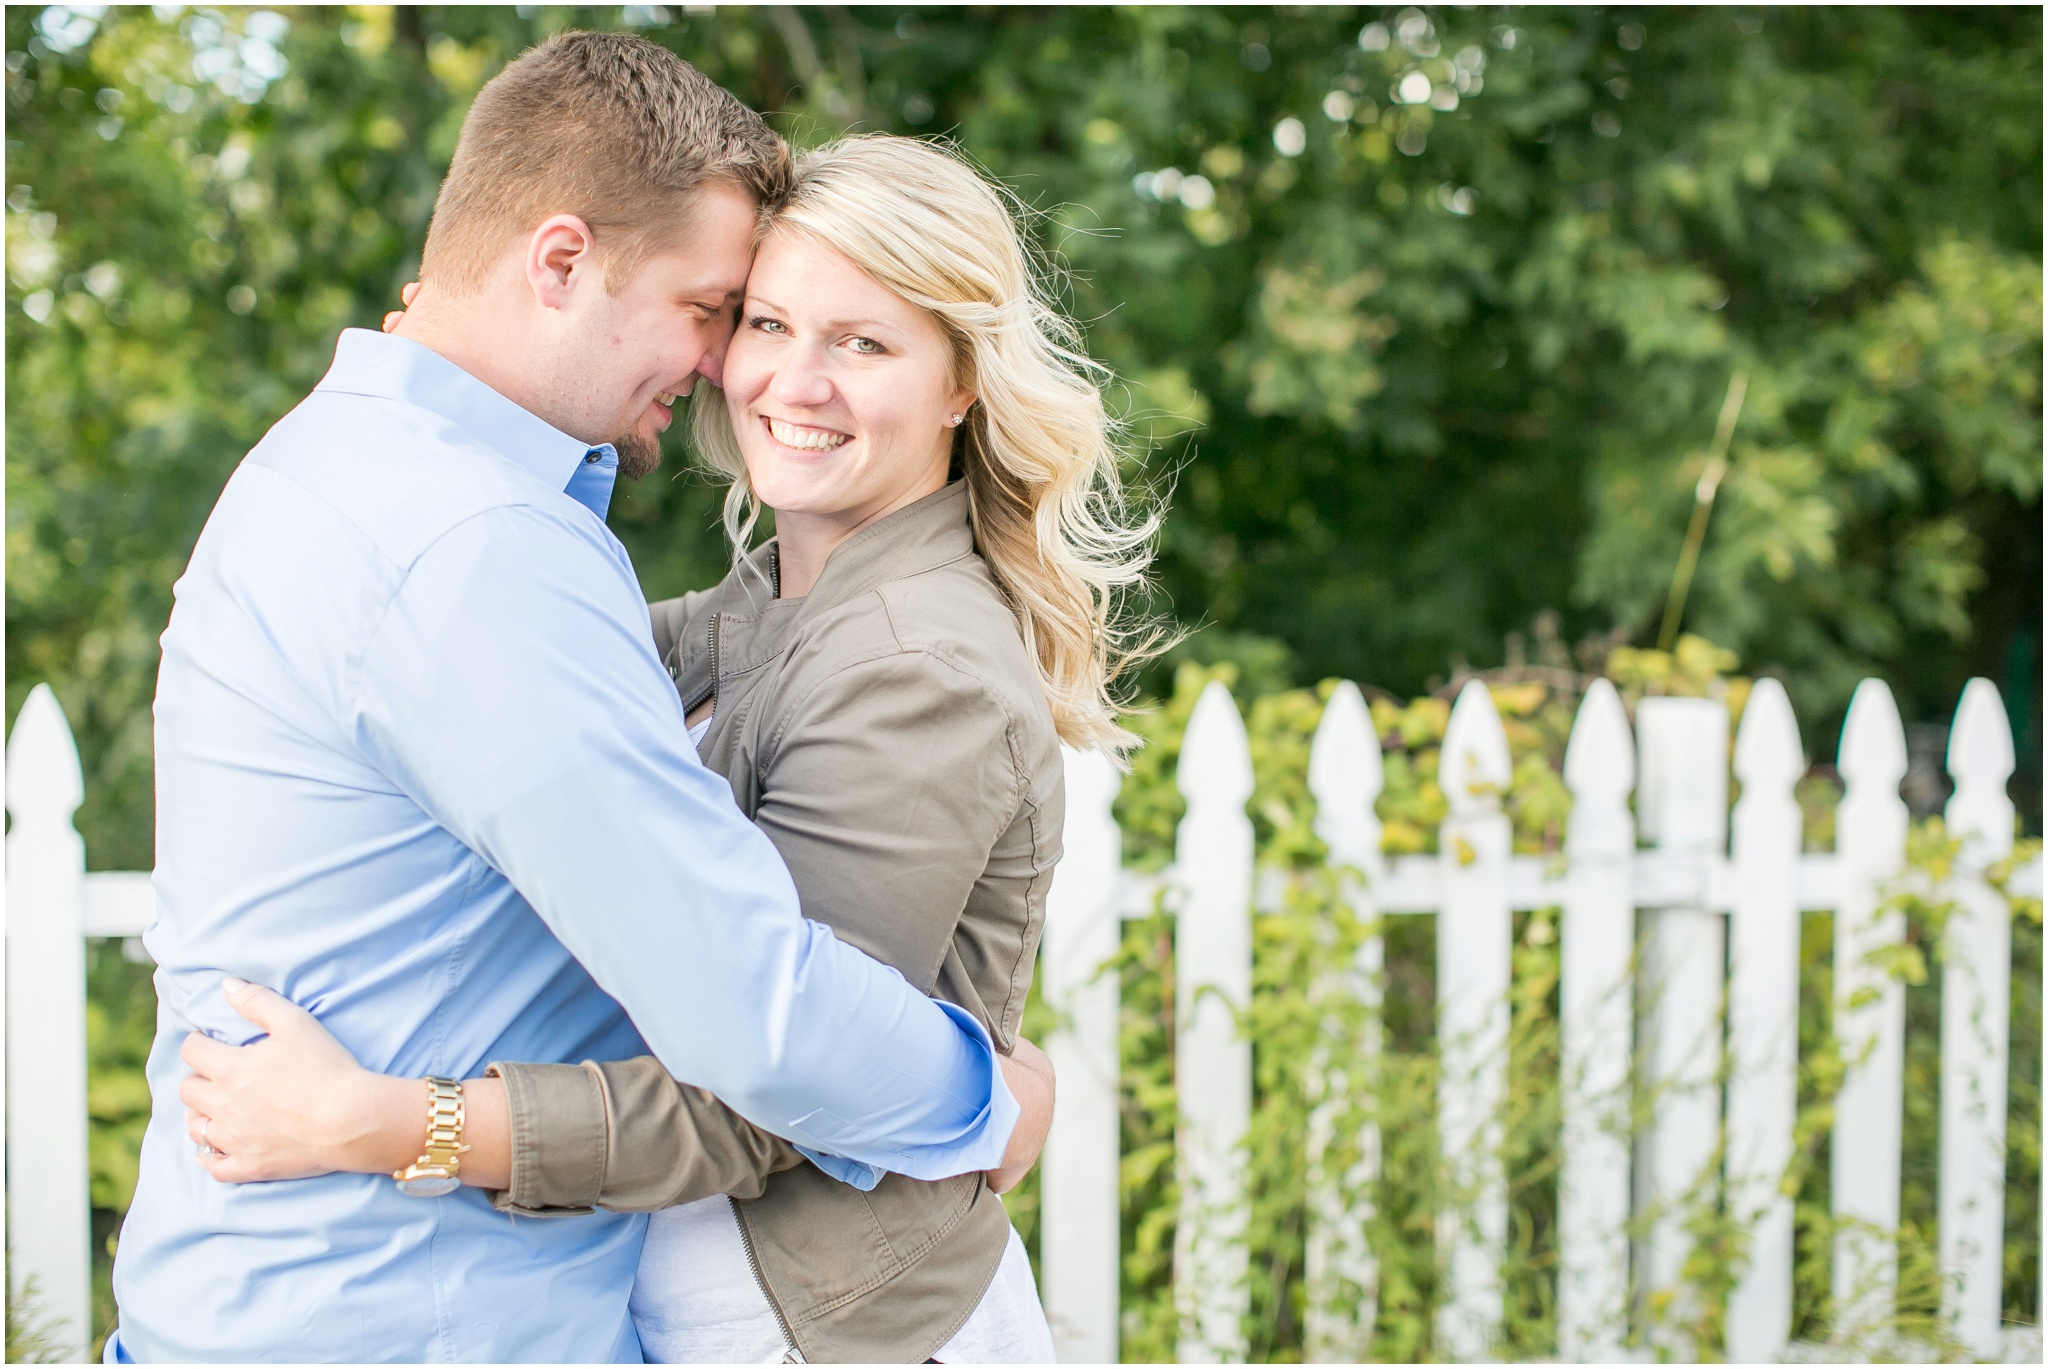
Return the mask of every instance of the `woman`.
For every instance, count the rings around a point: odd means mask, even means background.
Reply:
[[[1115,625],[1116,596],[1142,574],[1156,520],[1127,517],[1117,486],[1117,450],[1095,368],[1049,301],[1002,195],[951,155],[914,139],[852,137],[804,158],[790,200],[769,210],[719,395],[700,393],[692,417],[704,459],[732,482],[724,513],[736,567],[715,590],[652,606],[654,631],[701,753],[782,852],[809,916],[982,1021],[1005,1053],[1014,1049],[1062,825],[1061,742],[1120,756],[1130,744],[1110,692],[1118,673],[1157,644]],[[466,1088],[472,1121],[461,1176],[509,1211],[654,1210],[632,1306],[649,1357],[668,1360],[1049,1360],[1052,1347],[1021,1245],[984,1175],[925,1183],[887,1174],[868,1192],[839,1181],[645,1058],[574,1066],[501,1063]],[[192,1076],[185,1088],[192,1132],[219,1177],[242,1179],[403,1166],[421,1147],[416,1081],[367,1076],[309,1019],[240,1055],[233,1078]],[[307,1127],[292,1097],[365,1098],[365,1078],[401,1104],[363,1109],[335,1131]],[[760,506],[774,510],[777,538],[742,556]]]

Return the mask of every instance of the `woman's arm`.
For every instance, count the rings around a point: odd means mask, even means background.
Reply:
[[[802,1162],[794,1147],[742,1120],[705,1091],[678,1084],[652,1056],[598,1065],[498,1065],[494,1075],[466,1080],[462,1183],[502,1193],[501,1206],[535,1213],[584,1211],[598,1203],[622,1212],[652,1210],[722,1193],[758,1198],[767,1176]],[[425,1146],[427,1100],[421,1079],[382,1075],[362,1068],[316,1018],[269,989],[230,978],[222,989],[231,1006],[268,1034],[249,1046],[230,1046],[193,1032],[180,1052],[193,1072],[179,1087],[198,1161],[217,1180],[236,1183],[311,1177],[334,1172],[390,1174],[414,1162]],[[1037,1047],[1021,1039],[1002,1069],[1024,1112],[991,1186],[1001,1193],[1022,1180],[1043,1144],[1054,1104],[1051,1067]],[[550,1163],[550,1139],[556,1154],[576,1148],[560,1141],[580,1117],[603,1128],[595,1157],[584,1153],[572,1163]],[[515,1165],[510,1097],[519,1097],[526,1124],[544,1132],[527,1138],[523,1165]],[[605,1124],[613,1116],[625,1120],[623,1130]]]
[[[768,1175],[803,1161],[788,1143],[739,1119],[708,1093],[676,1084],[653,1056],[635,1060],[581,1065],[494,1064],[489,1075],[464,1081],[464,1153],[457,1173],[464,1184],[498,1192],[503,1208],[540,1213],[587,1211],[602,1196],[614,1210],[649,1210],[724,1193],[757,1198]],[[229,1004],[268,1034],[247,1046],[230,1046],[193,1032],[180,1052],[193,1072],[181,1085],[187,1124],[201,1164],[219,1181],[246,1182],[310,1177],[333,1172],[391,1174],[413,1163],[424,1149],[428,1099],[422,1080],[369,1072],[308,1012],[268,989],[230,978],[222,988]],[[662,1133],[665,1146],[639,1146],[622,1164],[607,1154],[606,1114],[615,1109]],[[514,1141],[512,1112],[515,1099],[529,1130]]]

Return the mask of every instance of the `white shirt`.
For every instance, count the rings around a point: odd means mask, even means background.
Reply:
[[[720,1196],[660,1211],[652,1216],[629,1306],[649,1363],[770,1363],[783,1361],[791,1349],[751,1267],[731,1200]],[[1053,1363],[1054,1355],[1050,1333],[1022,1241],[1012,1227],[1004,1255],[990,1286],[965,1324],[933,1357],[941,1362],[986,1363]]]

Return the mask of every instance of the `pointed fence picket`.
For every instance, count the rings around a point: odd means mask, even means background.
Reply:
[[[7,805],[12,824],[7,836],[6,965],[7,1236],[16,1259],[9,1273],[11,1292],[33,1278],[43,1314],[52,1322],[54,1347],[64,1358],[81,1357],[88,1344],[90,1290],[83,917],[85,851],[71,819],[85,795],[76,745],[57,699],[47,685],[37,685],[22,705],[6,753]]]
[[[1883,907],[1888,890],[1903,869],[1909,814],[1898,788],[1908,769],[1904,732],[1890,689],[1881,681],[1866,678],[1856,689],[1842,730],[1838,767],[1847,787],[1837,810],[1837,855],[1840,889],[1834,928],[1834,1024],[1847,1069],[1836,1102],[1830,1159],[1831,1208],[1839,1224],[1833,1249],[1832,1288],[1839,1339],[1859,1342],[1887,1320],[1897,1287],[1896,1244],[1889,1236],[1899,1220],[1904,1047],[1904,984],[1886,973],[1883,956],[1904,942],[1904,915]]]
[[[1560,930],[1560,1002],[1564,1107],[1559,1201],[1558,1349],[1565,1360],[1610,1359],[1621,1353],[1628,1329],[1629,1088],[1634,1022],[1634,908],[1629,874],[1637,837],[1627,798],[1634,786],[1633,744],[1622,702],[1611,684],[1601,679],[1588,689],[1567,746],[1563,775],[1574,799],[1566,850],[1571,865]]]
[[[1507,1226],[1506,1179],[1499,1160],[1499,1109],[1505,1100],[1512,936],[1509,867],[1512,828],[1500,802],[1513,777],[1506,737],[1488,688],[1477,680],[1466,683],[1454,704],[1440,752],[1439,784],[1450,810],[1439,835],[1443,896],[1437,931],[1439,1075],[1439,1131],[1452,1191],[1461,1201],[1439,1219],[1448,1248],[1444,1261],[1449,1285],[1437,1316],[1438,1336],[1458,1360],[1482,1358],[1497,1334],[1503,1311],[1500,1267]]]
[[[1383,858],[1373,804],[1381,789],[1378,741],[1354,686],[1333,693],[1310,754],[1317,829],[1359,918],[1437,915],[1441,1144],[1470,1201],[1439,1224],[1447,1277],[1438,1348],[1461,1359],[1497,1354],[1507,1203],[1497,1152],[1513,911],[1560,906],[1564,1119],[1560,1194],[1559,1336],[1566,1359],[1630,1357],[1631,1294],[1672,1289],[1687,1248],[1671,1202],[1717,1177],[1706,1169],[1723,1135],[1728,1210],[1751,1221],[1751,1259],[1727,1306],[1726,1355],[1765,1360],[1785,1351],[1791,1308],[1791,1206],[1776,1184],[1792,1146],[1800,913],[1835,911],[1838,1029],[1862,1041],[1837,1105],[1832,1206],[1845,1219],[1834,1260],[1845,1335],[1888,1299],[1895,1275],[1903,1018],[1895,983],[1867,958],[1899,943],[1896,915],[1878,916],[1904,862],[1903,736],[1889,690],[1874,680],[1859,688],[1842,735],[1836,853],[1802,853],[1791,786],[1803,769],[1797,727],[1782,689],[1766,679],[1752,689],[1733,754],[1741,790],[1728,849],[1726,712],[1702,701],[1645,699],[1631,727],[1611,686],[1589,689],[1567,747],[1566,781],[1575,801],[1562,864],[1509,853],[1507,741],[1488,690],[1474,681],[1460,692],[1442,748],[1439,780],[1450,806],[1435,856]],[[1040,1282],[1062,1360],[1109,1361],[1118,1357],[1119,1154],[1116,951],[1120,921],[1164,904],[1176,917],[1180,1213],[1174,1268],[1183,1360],[1238,1359],[1247,1351],[1245,1136],[1251,1109],[1251,1051],[1236,1022],[1250,998],[1254,904],[1250,749],[1228,691],[1211,684],[1188,724],[1177,782],[1188,803],[1171,870],[1146,878],[1122,870],[1113,769],[1097,756],[1068,755],[1064,858],[1048,897],[1041,986],[1060,1023],[1046,1044],[1060,1075],[1060,1102],[1044,1157]],[[84,795],[75,746],[54,695],[40,686],[23,706],[7,745],[7,1054],[10,1288],[29,1277],[82,1351],[89,1292],[82,939],[137,936],[155,916],[146,875],[86,872],[71,816]],[[1986,875],[2011,849],[2013,740],[1995,688],[1977,679],[1965,690],[1951,735],[1949,828],[1961,839],[1943,983],[1939,1243],[1954,1331],[1980,1356],[2011,1352],[1998,1321],[2002,1259],[2010,911]],[[1355,1304],[1311,1299],[1310,1353],[1329,1360],[1365,1353],[1375,1317],[1377,1263],[1364,1237],[1370,1209],[1340,1201],[1373,1177],[1379,1136],[1359,1136],[1360,1169],[1341,1177],[1323,1169],[1336,1118],[1322,1111],[1302,1143],[1310,1184],[1310,1285],[1360,1291]],[[1638,1012],[1656,1101],[1640,1151],[1628,1144],[1631,1048]],[[1340,988],[1376,1006],[1383,952],[1375,935]],[[1725,1133],[1714,1087],[1724,991],[1728,1067]],[[1650,1233],[1632,1281],[1627,1230],[1647,1220]],[[2013,875],[2013,890],[2040,894],[2039,863]]]
[[[1945,1282],[1944,1310],[1963,1344],[1981,1358],[1994,1358],[2001,1352],[2002,1268],[2011,956],[2010,905],[1985,880],[1985,870],[2011,855],[2014,809],[2005,786],[2015,767],[2014,750],[2002,703],[1988,680],[1971,680],[1961,699],[1950,738],[1948,768],[1956,787],[1945,812],[1948,832],[1963,842],[1949,895],[1956,902],[1947,922],[1942,988],[1941,1154],[1938,1195],[1939,1255]]]
[[[1650,1217],[1638,1289],[1645,1299],[1669,1296],[1674,1313],[1663,1325],[1689,1319],[1690,1293],[1682,1269],[1692,1246],[1685,1217],[1708,1182],[1722,1117],[1718,1081],[1726,926],[1722,914],[1708,906],[1711,859],[1726,846],[1728,721],[1724,704],[1708,699],[1646,698],[1637,706],[1638,814],[1642,835],[1672,861],[1676,881],[1662,899],[1645,902],[1642,999],[1644,1047],[1654,1111],[1638,1139],[1635,1178],[1637,1201]],[[1681,1359],[1694,1358],[1696,1347],[1676,1340],[1662,1347]]]
[[[1345,681],[1332,693],[1314,735],[1307,775],[1308,788],[1316,804],[1315,832],[1328,849],[1328,864],[1337,871],[1340,894],[1365,930],[1354,969],[1340,984],[1322,986],[1325,992],[1345,993],[1363,1003],[1369,1015],[1365,1054],[1376,1055],[1384,945],[1371,900],[1386,867],[1380,848],[1382,825],[1373,807],[1384,785],[1380,744],[1358,686]],[[1378,1174],[1380,1140],[1376,1124],[1368,1121],[1357,1139],[1358,1158],[1341,1182],[1326,1163],[1337,1122],[1333,1105],[1325,1104],[1312,1116],[1308,1155],[1311,1207],[1306,1253],[1308,1352],[1313,1362],[1348,1363],[1365,1358],[1377,1309],[1377,1267],[1363,1231],[1372,1214],[1368,1188]],[[1313,1077],[1326,1088],[1342,1081],[1329,1076],[1326,1060],[1314,1061]]]
[[[1730,1297],[1725,1346],[1731,1362],[1775,1360],[1788,1343],[1792,1318],[1793,1204],[1779,1182],[1792,1157],[1796,1094],[1800,912],[1796,895],[1803,819],[1792,789],[1806,767],[1795,720],[1783,686],[1766,678],[1753,685],[1737,735],[1733,768],[1742,790],[1733,812],[1734,905],[1730,912],[1727,1120],[1727,1207],[1751,1230],[1748,1261]]]

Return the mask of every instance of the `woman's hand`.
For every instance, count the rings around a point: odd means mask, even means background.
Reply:
[[[228,1004],[269,1035],[246,1046],[230,1046],[196,1032],[187,1036],[179,1054],[193,1072],[180,1086],[189,1134],[199,1148],[198,1161],[217,1180],[234,1183],[309,1177],[334,1172],[388,1173],[413,1161],[424,1144],[426,1115],[420,1081],[368,1072],[310,1013],[268,989],[229,977],[221,987]]]
[[[988,1172],[989,1187],[1001,1194],[1018,1185],[1036,1162],[1048,1134],[1055,1102],[1055,1079],[1051,1061],[1036,1045],[1019,1035],[1011,1056],[999,1058],[1006,1082],[1022,1111],[1010,1137],[1001,1166]]]
[[[421,288],[419,281],[413,281],[401,288],[402,309],[387,312],[382,321],[382,332],[392,333],[404,316],[405,310],[412,305]]]

